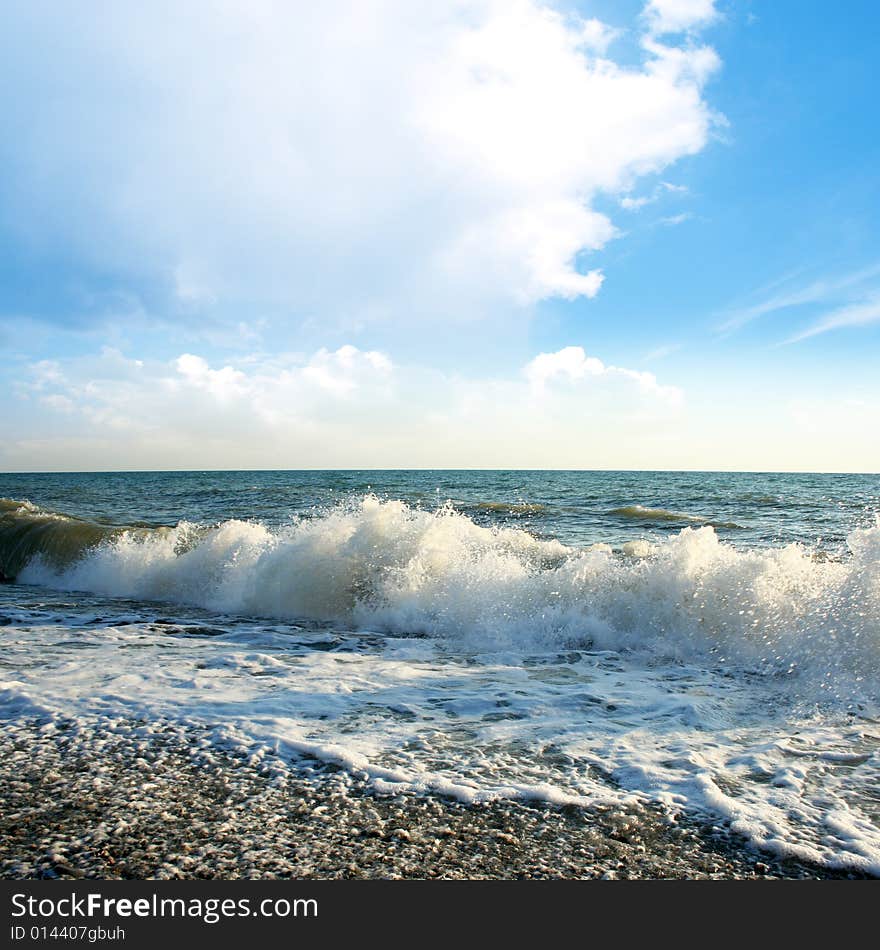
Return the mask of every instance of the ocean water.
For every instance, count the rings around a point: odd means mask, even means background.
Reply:
[[[470,801],[510,798],[590,805],[657,803],[674,819],[683,814],[733,829],[757,849],[837,868],[880,874],[880,476],[847,475],[589,472],[358,472],[347,471],[0,475],[0,570],[10,582],[0,585],[0,718],[31,716],[101,723],[176,721],[210,726],[217,741],[246,749],[252,756],[319,757],[370,779],[379,791],[437,792]]]

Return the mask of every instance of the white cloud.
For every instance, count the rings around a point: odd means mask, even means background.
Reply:
[[[122,459],[131,467],[250,467],[491,466],[588,464],[597,444],[608,461],[626,439],[630,447],[653,435],[681,409],[681,391],[658,383],[652,374],[606,365],[577,346],[538,355],[519,371],[504,377],[467,378],[395,363],[384,353],[347,346],[332,351],[321,349],[309,358],[251,359],[217,367],[194,353],[183,354],[169,363],[129,360],[116,351],[62,361],[48,391],[40,390],[41,408],[37,411],[22,400],[19,430],[0,440],[0,465],[9,468],[118,468]]]
[[[875,263],[867,267],[832,278],[824,278],[796,287],[783,290],[776,290],[779,286],[791,285],[794,275],[787,275],[770,286],[777,291],[758,303],[729,311],[725,320],[718,327],[719,333],[729,333],[737,330],[763,316],[798,307],[820,303],[824,304],[855,295],[857,299],[844,305],[844,311],[849,311],[851,302],[858,308],[864,303],[866,285],[870,287],[880,272],[880,263]]]
[[[637,198],[624,197],[620,200],[620,204],[625,210],[632,211],[637,211],[649,204],[654,202],[656,198],[652,196],[642,196]]]
[[[570,383],[596,378],[623,380],[630,384],[634,384],[643,392],[672,405],[681,404],[684,395],[678,388],[660,385],[653,374],[614,366],[607,366],[596,357],[588,356],[581,346],[570,346],[553,353],[541,353],[524,367],[524,374],[535,393],[543,393],[551,383],[561,381]]]
[[[688,193],[689,189],[685,186],[675,184],[665,181],[661,181],[650,194],[634,198],[627,196],[622,197],[619,203],[624,210],[633,211],[637,211],[649,204],[653,204],[665,196],[672,194],[683,195]]]
[[[805,329],[792,336],[787,342],[792,343],[801,341],[829,331],[846,327],[863,326],[880,322],[880,295],[876,295],[867,300],[835,309]]]
[[[657,35],[687,31],[705,27],[717,18],[718,14],[713,0],[649,0],[644,9],[644,14],[648,20],[652,31]]]
[[[547,297],[594,296],[603,276],[587,259],[617,234],[612,222],[592,206],[600,193],[625,194],[639,179],[705,147],[713,120],[702,90],[719,59],[708,47],[645,44],[642,63],[622,65],[609,58],[616,32],[598,21],[563,15],[536,0],[463,0],[450,4],[413,3],[408,0],[329,0],[320,4],[271,0],[91,5],[69,8],[37,0],[8,11],[0,45],[6,76],[0,100],[9,122],[0,151],[0,199],[29,242],[42,247],[62,246],[83,271],[123,273],[133,286],[164,286],[184,309],[264,304],[335,319],[371,314],[479,314],[490,304],[528,303]],[[694,2],[688,16],[654,0],[651,23],[699,22]]]
[[[674,215],[661,218],[659,223],[665,226],[673,227],[689,221],[693,218],[693,214],[689,212],[683,212]]]
[[[582,22],[581,29],[581,41],[584,47],[599,54],[604,54],[608,48],[620,35],[621,31],[611,27],[595,18],[591,18]]]
[[[393,373],[393,364],[385,354],[375,351],[362,351],[351,345],[346,345],[333,352],[323,348],[306,361],[294,358],[271,361],[256,359],[242,361],[243,369],[228,365],[213,370],[203,357],[185,353],[173,361],[174,375],[168,375],[157,368],[159,388],[172,395],[173,403],[201,395],[200,420],[213,429],[218,412],[232,410],[239,414],[241,423],[277,429],[322,418],[336,407],[340,415],[360,415],[352,401],[385,400],[387,384]]]
[[[588,357],[581,346],[570,346],[553,353],[541,353],[525,366],[524,374],[535,390],[542,391],[548,382],[558,378],[567,378],[571,380],[583,379],[587,376],[602,376],[606,370],[603,363],[595,357]]]
[[[207,363],[203,358],[190,354],[182,354],[175,362],[175,367],[180,375],[185,379],[187,383],[195,388],[205,390],[223,402],[243,394],[245,390],[243,385],[245,378],[244,374],[230,366],[226,366],[219,370],[211,370]]]
[[[683,344],[679,343],[671,343],[667,344],[663,344],[651,350],[643,355],[642,359],[646,362],[652,362],[657,360],[664,359],[683,348]]]
[[[787,399],[779,399],[778,383],[745,387],[735,377],[701,392],[690,389],[686,402],[680,389],[651,374],[609,364],[577,345],[541,354],[502,375],[466,377],[390,360],[385,353],[347,346],[303,355],[258,356],[219,363],[192,353],[168,362],[131,359],[110,348],[95,356],[58,359],[47,377],[40,366],[28,385],[10,389],[8,412],[0,418],[0,469],[8,471],[61,470],[283,468],[642,468],[648,459],[655,469],[878,471],[880,445],[863,434],[876,430],[880,401],[875,390],[840,386],[833,400],[790,390]]]
[[[333,353],[323,349],[314,355],[302,372],[303,377],[321,389],[339,395],[348,395],[360,386],[365,378],[381,379],[391,374],[393,367],[391,360],[383,353],[375,351],[363,352],[350,345],[345,345]]]

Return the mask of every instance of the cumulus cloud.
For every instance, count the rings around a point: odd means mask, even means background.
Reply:
[[[63,5],[34,0],[7,10],[0,45],[6,77],[0,99],[6,132],[0,145],[0,224],[35,255],[63,254],[81,283],[108,281],[192,314],[213,308],[272,307],[329,318],[379,313],[412,319],[428,313],[475,314],[494,304],[528,304],[549,297],[590,297],[598,292],[604,275],[589,257],[618,234],[612,221],[594,207],[598,195],[627,193],[638,180],[704,148],[714,119],[702,92],[719,59],[710,48],[646,41],[638,62],[612,56],[618,31],[599,21],[558,12],[537,0],[463,0],[449,5],[391,0],[329,0],[320,4],[274,0]],[[647,21],[654,36],[708,21],[712,3],[651,0]]]
[[[386,353],[345,346],[304,354],[257,355],[223,362],[189,352],[168,361],[132,359],[116,349],[34,365],[8,394],[9,411],[0,418],[0,469],[9,471],[60,470],[287,468],[640,468],[648,457],[653,468],[827,470],[829,457],[840,471],[877,471],[878,447],[863,435],[878,416],[876,393],[843,390],[834,400],[779,400],[758,389],[746,393],[736,380],[720,398],[685,400],[681,389],[652,374],[609,364],[578,345],[540,354],[503,374],[464,376],[392,359]]]
[[[148,455],[150,468],[203,467],[294,467],[481,466],[595,464],[599,445],[606,461],[620,448],[608,430],[637,442],[681,407],[681,392],[659,384],[652,374],[607,365],[578,346],[536,356],[519,371],[505,376],[470,378],[393,362],[387,354],[346,345],[334,351],[323,349],[307,357],[252,358],[220,366],[190,352],[167,362],[133,360],[108,347],[98,356],[65,359],[50,370],[36,366],[31,383],[18,394],[19,417],[30,424],[0,442],[0,464],[10,468],[55,467],[118,467],[122,457],[128,467],[141,467]]]
[[[548,382],[560,377],[572,380],[582,379],[587,376],[601,376],[607,371],[603,363],[595,357],[588,357],[582,347],[572,346],[553,353],[541,353],[524,367],[524,374],[536,391],[543,391]]]
[[[571,384],[590,379],[621,380],[636,386],[644,393],[673,405],[679,404],[683,398],[682,391],[675,387],[660,385],[652,373],[606,365],[596,357],[589,356],[581,346],[570,346],[553,353],[541,353],[526,365],[523,372],[534,393],[543,394],[551,384],[562,381]]]
[[[644,13],[653,32],[658,35],[686,31],[704,27],[711,23],[718,15],[713,0],[649,0],[645,8]]]

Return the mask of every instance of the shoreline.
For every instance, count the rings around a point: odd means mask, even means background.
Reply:
[[[870,876],[856,870],[826,868],[778,858],[752,848],[722,828],[690,820],[668,821],[658,808],[588,809],[509,801],[467,805],[435,795],[379,795],[366,782],[334,766],[306,760],[288,764],[272,756],[250,756],[218,746],[205,726],[117,719],[109,729],[90,723],[35,718],[5,719],[0,734],[0,776],[7,803],[0,817],[0,878],[133,879],[321,879],[346,878],[485,879],[861,879]]]

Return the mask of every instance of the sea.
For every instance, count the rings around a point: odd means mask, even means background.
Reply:
[[[467,803],[506,799],[595,808],[651,806],[675,821],[685,816],[724,829],[761,853],[880,876],[880,476],[835,474],[565,471],[350,471],[346,470],[0,474],[0,729],[19,720],[196,724],[215,741],[260,757],[329,762],[369,782],[378,794],[446,795]]]

